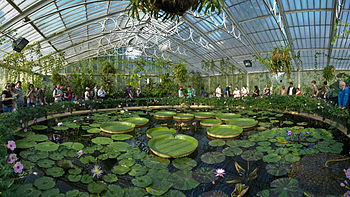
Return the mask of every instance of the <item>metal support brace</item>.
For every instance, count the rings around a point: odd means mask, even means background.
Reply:
[[[325,66],[329,65],[333,49],[333,46],[332,41],[333,42],[335,38],[334,38],[337,32],[335,32],[337,28],[336,29],[337,21],[340,17],[340,15],[342,10],[342,6],[341,0],[333,0],[333,9],[331,19],[332,19],[331,24],[331,28],[329,38],[329,45],[328,50],[327,63]]]

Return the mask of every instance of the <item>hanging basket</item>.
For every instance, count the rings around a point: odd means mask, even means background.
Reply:
[[[195,1],[196,0],[156,0],[155,4],[154,5],[156,9],[158,9],[162,10],[167,13],[171,14],[175,14],[181,16],[188,10],[192,7]]]

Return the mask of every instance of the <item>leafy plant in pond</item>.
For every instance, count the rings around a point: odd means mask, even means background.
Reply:
[[[215,170],[214,168],[204,167],[202,168],[196,169],[193,173],[193,178],[196,180],[201,183],[209,183],[217,179],[217,177],[215,175]]]
[[[197,166],[197,162],[194,160],[190,158],[186,157],[187,158],[179,158],[172,161],[172,163],[177,169],[184,170],[190,170],[196,166]]]
[[[46,170],[46,174],[55,178],[60,177],[64,174],[64,172],[63,168],[57,167],[51,167],[53,168],[49,168]]]
[[[224,161],[225,159],[225,155],[221,154],[223,153],[215,152],[206,152],[208,153],[204,153],[201,157],[201,159],[204,163],[211,164],[220,163]]]
[[[225,147],[227,148],[223,149],[222,153],[226,156],[236,156],[242,154],[243,150],[237,147]]]
[[[172,174],[171,177],[172,177],[171,180],[175,189],[184,190],[189,190],[197,187],[199,184],[192,176],[192,171],[185,170],[183,171],[178,171]]]
[[[44,176],[42,177],[41,177],[37,179],[36,178],[33,184],[39,189],[42,190],[47,190],[53,188],[56,184],[53,178]]]
[[[136,177],[145,175],[148,171],[148,168],[145,166],[143,166],[139,164],[134,164],[136,165],[132,166],[131,170],[128,174],[131,176],[136,176]]]
[[[150,185],[151,183],[152,185],[152,178],[148,177],[150,176],[145,175],[144,176],[140,176],[135,178],[131,180],[133,185],[137,186],[138,187],[146,187]]]
[[[91,194],[92,193],[98,194],[106,190],[107,189],[107,185],[105,183],[101,182],[93,182],[89,184],[88,186],[88,190]]]

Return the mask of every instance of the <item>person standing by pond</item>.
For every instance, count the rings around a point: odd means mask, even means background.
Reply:
[[[178,97],[180,98],[184,98],[183,90],[181,86],[180,85],[178,92]]]
[[[17,108],[21,108],[24,107],[24,100],[23,91],[21,85],[22,85],[21,81],[18,81],[16,84],[15,90],[15,94],[16,98]]]
[[[107,94],[103,88],[105,87],[101,86],[100,85],[100,89],[98,91],[98,98],[102,99],[106,99],[105,98]]]
[[[312,97],[317,97],[319,93],[318,89],[316,85],[316,81],[314,80],[311,82],[312,86]]]
[[[219,83],[218,85],[215,92],[215,96],[219,99],[221,98],[222,94],[221,90],[221,86]]]
[[[188,86],[187,94],[187,98],[189,98],[193,97],[194,89],[193,90],[191,86]]]
[[[13,99],[10,89],[10,85],[8,82],[5,86],[5,90],[3,91],[1,97],[2,95],[2,104],[4,106],[2,106],[4,114],[6,112],[12,112],[13,108],[14,97]]]
[[[59,84],[57,84],[56,87],[53,92],[53,97],[55,102],[61,102],[62,100],[63,93],[61,89],[61,85]]]
[[[350,93],[348,86],[347,88],[346,85],[344,81],[340,81],[339,84],[338,101],[338,105],[340,109],[345,109],[347,107]]]
[[[256,97],[260,96],[260,91],[258,87],[259,86],[254,86],[254,88],[255,88],[253,92],[252,97]]]
[[[45,94],[46,90],[46,86],[43,86],[38,92],[38,100],[40,105],[47,105],[46,96]]]
[[[73,101],[74,99],[74,95],[73,91],[72,91],[70,86],[67,86],[67,91],[64,92],[64,97],[66,101]]]
[[[35,92],[34,85],[32,84],[30,84],[27,91],[26,95],[27,99],[27,107],[34,106],[36,105],[36,98],[37,96]]]

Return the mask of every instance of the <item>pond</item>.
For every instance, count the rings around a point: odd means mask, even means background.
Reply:
[[[144,110],[142,111],[123,111],[103,113],[95,113],[82,116],[75,116],[38,123],[30,127],[27,132],[21,131],[17,133],[16,152],[24,168],[24,177],[17,183],[19,187],[15,194],[19,196],[89,196],[159,196],[237,196],[241,191],[247,196],[308,196],[342,195],[347,191],[339,184],[346,178],[343,169],[350,167],[350,161],[348,155],[349,139],[338,130],[320,122],[295,116],[266,111],[236,111],[229,113],[222,111],[160,111]],[[162,158],[157,155],[164,157],[179,157],[177,158]],[[125,122],[109,124],[113,121]],[[240,191],[238,186],[242,186]]]

